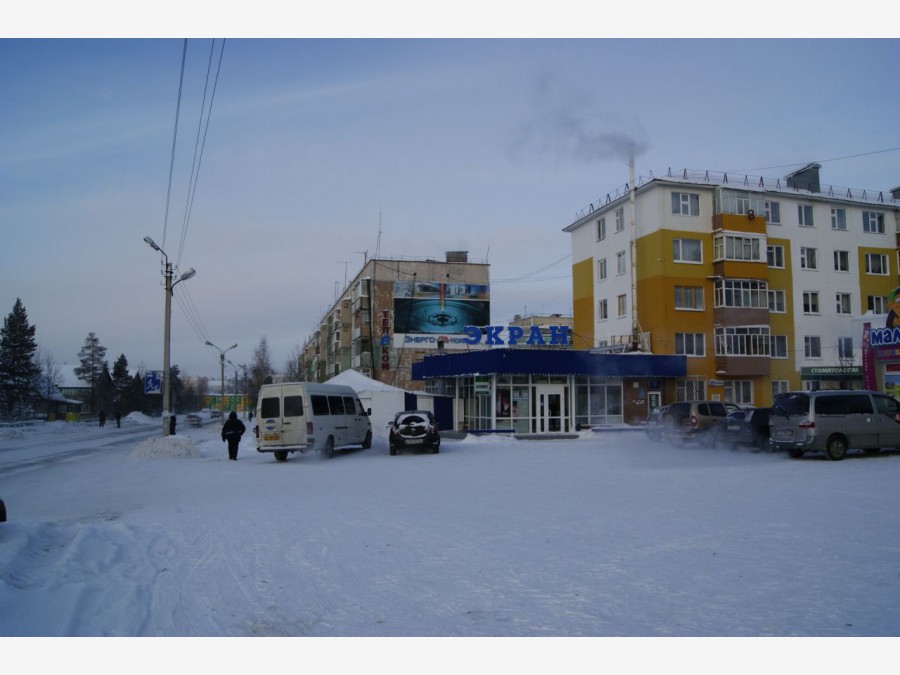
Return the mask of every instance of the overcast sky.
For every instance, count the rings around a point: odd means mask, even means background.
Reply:
[[[240,345],[227,356],[235,364],[250,364],[253,350],[265,335],[276,370],[306,340],[345,283],[372,256],[443,259],[445,251],[468,250],[470,260],[490,262],[492,324],[504,324],[517,313],[572,313],[570,240],[562,231],[586,205],[629,181],[627,146],[635,147],[637,175],[662,175],[671,167],[783,176],[809,161],[819,161],[823,184],[885,191],[900,184],[900,135],[897,124],[900,40],[791,40],[246,39],[236,35],[223,40],[189,39],[187,47],[177,138],[173,140],[184,43],[183,39],[1,39],[0,52],[0,315],[6,317],[21,297],[40,346],[59,363],[73,363],[90,331],[107,347],[109,364],[124,353],[131,368],[161,369],[164,304],[160,256],[142,241],[149,235],[164,249],[180,274],[195,267],[197,276],[176,286],[172,312],[171,362],[188,375],[218,376],[218,353],[203,344]],[[193,199],[188,193],[193,165],[195,174]]]

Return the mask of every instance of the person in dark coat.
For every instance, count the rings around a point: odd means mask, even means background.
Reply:
[[[172,414],[169,419],[169,435],[176,435],[176,415]]]
[[[105,411],[101,410],[99,414],[99,425],[100,427],[104,427],[106,418]]]
[[[117,428],[121,428],[121,414],[120,412],[117,408],[115,411],[115,417]]]
[[[242,436],[246,430],[245,425],[239,420],[235,411],[231,411],[226,421],[223,425],[221,435],[223,441],[227,441],[228,445],[229,460],[237,460],[239,444]]]

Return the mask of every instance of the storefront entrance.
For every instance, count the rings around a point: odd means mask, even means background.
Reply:
[[[566,390],[565,386],[549,385],[537,385],[536,390],[536,404],[537,408],[533,415],[534,433],[556,433],[568,431],[568,417],[566,409]]]

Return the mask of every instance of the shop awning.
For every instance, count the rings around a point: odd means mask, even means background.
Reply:
[[[456,376],[497,374],[518,375],[575,375],[609,377],[634,377],[657,378],[686,376],[686,357],[682,355],[656,355],[641,353],[603,354],[580,350],[499,349],[491,349],[459,353],[448,353],[425,356],[421,362],[412,364],[412,379],[417,380]]]

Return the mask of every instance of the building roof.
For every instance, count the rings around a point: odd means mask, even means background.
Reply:
[[[404,391],[403,389],[389,385],[374,379],[370,378],[355,370],[344,370],[327,381],[326,384],[338,384],[352,387],[356,392],[385,391]]]
[[[642,353],[600,354],[582,350],[548,350],[492,349],[460,353],[431,355],[412,365],[412,376],[414,380],[467,375],[507,374],[512,375],[577,375],[611,377],[684,377],[687,373],[685,355],[657,355]]]

